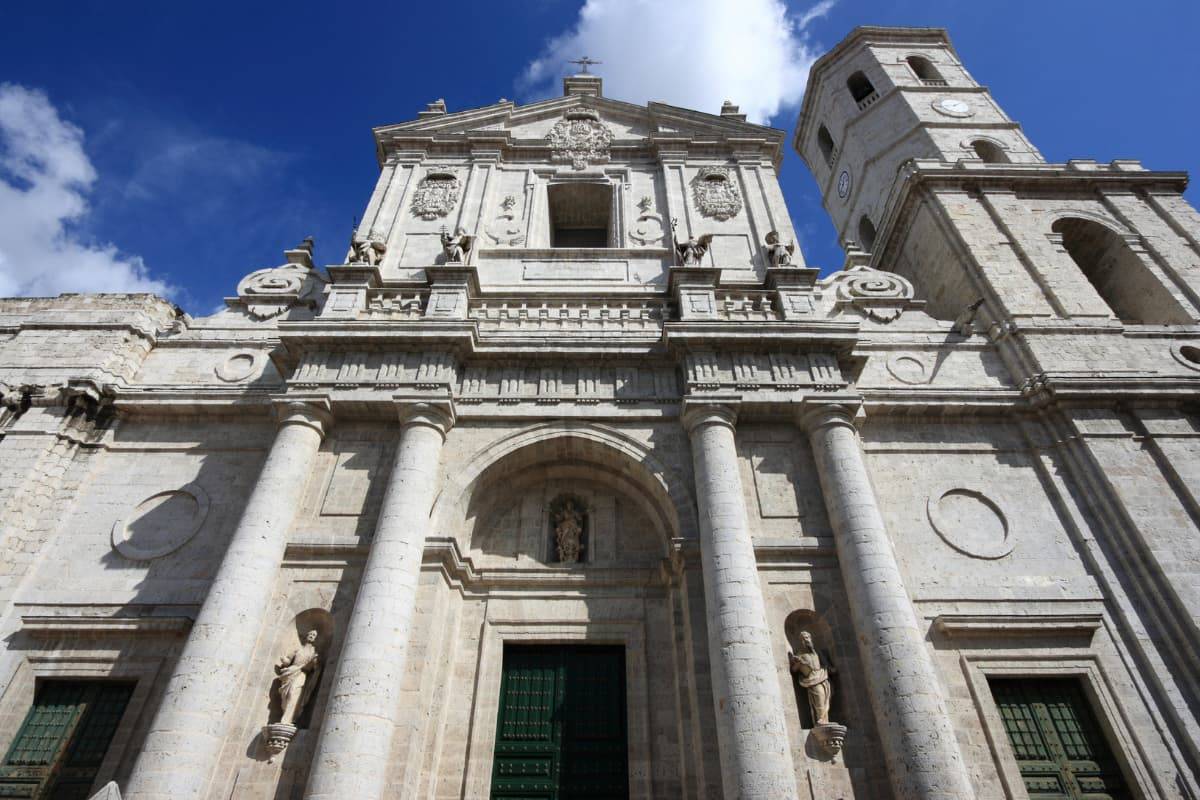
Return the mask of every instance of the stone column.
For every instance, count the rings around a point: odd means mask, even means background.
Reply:
[[[837,554],[867,681],[869,694],[896,800],[961,800],[975,796],[959,747],[936,673],[903,580],[872,487],[849,410],[842,406],[817,406],[804,414],[801,421],[810,438],[822,492],[835,537]]]
[[[437,484],[441,448],[453,416],[431,405],[418,404],[401,407],[401,430],[390,478],[330,692],[305,794],[306,800],[377,800],[383,796],[390,767],[390,750],[397,721],[411,625],[414,614],[424,545]]]
[[[734,438],[735,413],[730,408],[708,405],[687,410],[683,420],[690,436],[700,520],[703,579],[708,618],[709,648],[724,794],[730,800],[797,798],[796,780],[784,718],[776,666],[773,659],[771,638],[748,521]]]
[[[217,766],[229,727],[231,713],[271,602],[290,527],[305,491],[320,444],[331,420],[327,411],[310,403],[290,402],[280,409],[280,428],[169,681],[123,796],[129,800],[183,800],[203,797]]]

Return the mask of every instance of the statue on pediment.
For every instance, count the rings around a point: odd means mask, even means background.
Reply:
[[[794,241],[784,245],[781,241],[779,233],[773,230],[766,235],[766,251],[769,267],[776,268],[791,267],[795,248]]]
[[[473,246],[474,237],[467,234],[466,229],[459,226],[452,235],[443,225],[441,229],[441,240],[445,263],[465,263],[468,255]]]
[[[675,248],[680,266],[689,267],[697,267],[702,265],[702,261],[710,246],[713,238],[711,234],[705,234],[698,237],[693,235],[683,242],[676,242]]]
[[[378,266],[387,250],[386,244],[374,236],[368,237],[361,236],[356,232],[352,237],[349,249],[345,258],[345,264],[364,264],[370,266]]]

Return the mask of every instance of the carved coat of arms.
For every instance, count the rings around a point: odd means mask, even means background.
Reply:
[[[723,221],[736,216],[742,208],[742,199],[734,176],[729,168],[713,166],[701,169],[692,181],[694,201],[697,208],[702,214]]]
[[[460,182],[457,176],[451,169],[444,167],[434,167],[429,170],[421,180],[413,194],[412,209],[414,214],[426,220],[432,220],[438,217],[444,217],[452,211],[458,202],[460,191]]]
[[[606,163],[610,160],[609,149],[614,134],[600,121],[596,111],[588,109],[576,109],[566,113],[563,119],[557,122],[546,137],[552,149],[551,160],[555,162],[570,162],[574,170],[584,170],[588,164]]]

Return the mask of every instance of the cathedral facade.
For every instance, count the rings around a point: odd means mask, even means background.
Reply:
[[[411,121],[374,129],[380,175],[342,264],[317,267],[309,240],[243,278],[221,313],[196,319],[156,296],[101,294],[0,300],[0,798],[156,800],[703,798],[707,799],[1200,798],[1200,216],[1182,197],[1188,176],[1127,161],[1049,163],[963,65],[943,30],[859,28],[813,66],[795,134],[748,123],[731,102],[714,113],[610,99],[586,67],[549,100],[452,111],[438,100]],[[823,279],[801,254],[776,174],[790,145],[813,171],[847,254],[844,266]]]

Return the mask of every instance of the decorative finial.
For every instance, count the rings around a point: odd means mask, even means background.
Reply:
[[[580,74],[589,74],[588,67],[592,65],[598,65],[604,63],[599,61],[594,60],[587,56],[584,56],[579,59],[570,61],[567,63],[577,64],[581,66]]]

